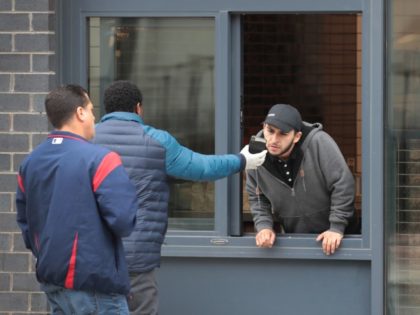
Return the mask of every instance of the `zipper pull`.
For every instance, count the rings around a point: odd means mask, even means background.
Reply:
[[[290,194],[294,197],[295,196],[295,192],[294,188],[291,188],[291,190],[292,194]]]

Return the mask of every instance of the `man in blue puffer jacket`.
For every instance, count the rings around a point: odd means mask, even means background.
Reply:
[[[144,314],[153,315],[158,313],[158,304],[157,287],[155,279],[155,268],[159,267],[160,261],[161,248],[167,228],[169,191],[168,176],[190,180],[216,180],[246,169],[255,169],[264,162],[266,151],[256,154],[250,154],[247,146],[238,154],[214,155],[206,155],[200,154],[180,145],[175,138],[165,131],[156,129],[143,123],[142,95],[137,86],[127,81],[116,81],[105,90],[104,103],[107,114],[101,120],[96,129],[95,143],[103,145],[120,154],[123,164],[136,187],[140,206],[137,213],[137,222],[134,232],[127,238],[123,240],[129,269],[131,276],[131,294],[128,302],[131,314]]]

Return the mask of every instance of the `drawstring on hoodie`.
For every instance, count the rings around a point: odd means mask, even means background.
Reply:
[[[306,192],[306,187],[305,180],[304,171],[302,168],[300,171],[300,175],[302,179],[302,183],[304,191]]]
[[[261,207],[260,196],[259,181],[258,171],[256,171],[256,190],[258,205],[260,209]]]

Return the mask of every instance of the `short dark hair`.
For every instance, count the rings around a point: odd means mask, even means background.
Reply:
[[[56,128],[61,128],[72,116],[76,111],[79,106],[86,107],[89,101],[89,98],[85,89],[78,85],[69,84],[55,88],[48,94],[45,100],[45,107],[48,118],[51,124]]]
[[[134,112],[137,104],[142,102],[142,94],[140,90],[136,85],[129,81],[119,80],[112,83],[109,87],[105,89],[104,96],[104,101],[105,109],[106,113],[111,113],[117,111],[130,112]]]

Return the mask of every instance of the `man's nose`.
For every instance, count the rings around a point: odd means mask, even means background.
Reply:
[[[273,135],[274,137],[274,139],[276,142],[281,140],[282,136],[281,134],[277,134],[277,133]]]

